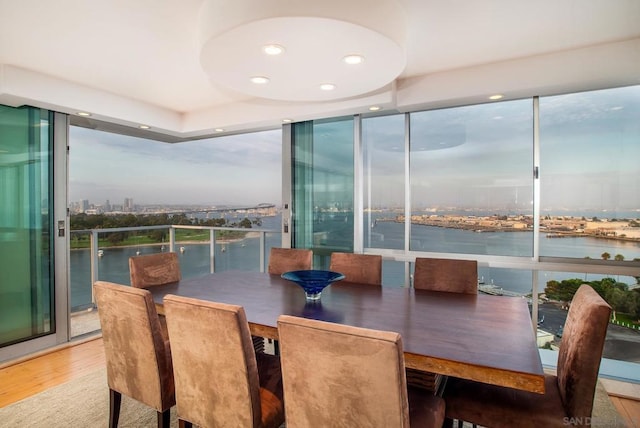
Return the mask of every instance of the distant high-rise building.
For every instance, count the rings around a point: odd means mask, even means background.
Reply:
[[[132,212],[134,209],[133,199],[131,198],[125,198],[124,201],[123,210],[126,212]]]
[[[90,207],[89,202],[90,201],[85,199],[80,201],[80,207],[82,212],[86,212]]]
[[[107,199],[104,206],[104,212],[110,212],[111,210],[111,208],[110,201]]]

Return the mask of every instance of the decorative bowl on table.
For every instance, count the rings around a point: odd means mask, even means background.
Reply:
[[[313,301],[320,299],[321,293],[327,286],[336,281],[344,279],[346,277],[342,273],[324,270],[299,270],[282,273],[282,278],[292,281],[302,287],[305,293],[306,300]]]

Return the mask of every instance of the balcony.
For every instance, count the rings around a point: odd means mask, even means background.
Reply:
[[[92,292],[92,284],[98,280],[108,281],[123,284],[130,284],[128,259],[133,256],[167,251],[179,253],[182,277],[187,278],[228,270],[243,270],[264,272],[269,249],[274,246],[281,247],[281,234],[280,230],[172,225],[82,230],[71,231],[70,276],[71,337],[76,338],[100,330]],[[159,237],[155,241],[152,236]],[[166,235],[166,241],[161,238]]]

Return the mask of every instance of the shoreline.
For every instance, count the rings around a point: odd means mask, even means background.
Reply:
[[[161,246],[169,246],[169,242],[162,242],[158,243],[130,244],[124,245],[100,246],[97,248],[104,250],[108,249],[125,248],[150,247]],[[239,242],[249,239],[254,239],[259,238],[261,232],[247,232],[245,237],[241,238],[222,239],[216,238],[216,244],[225,244]],[[207,240],[202,241],[179,241],[174,244],[178,247],[182,244],[193,245],[209,245],[211,241]],[[90,247],[83,247],[79,248],[70,248],[70,251],[85,250],[90,250]]]

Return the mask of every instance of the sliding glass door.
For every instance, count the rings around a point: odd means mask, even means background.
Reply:
[[[14,108],[0,105],[0,351],[13,345],[55,333],[57,315],[55,302],[54,259],[55,237],[58,231],[54,224],[53,171],[53,114],[48,111],[30,107]],[[59,234],[64,235],[65,227],[64,220]],[[0,356],[7,354],[0,352]]]

